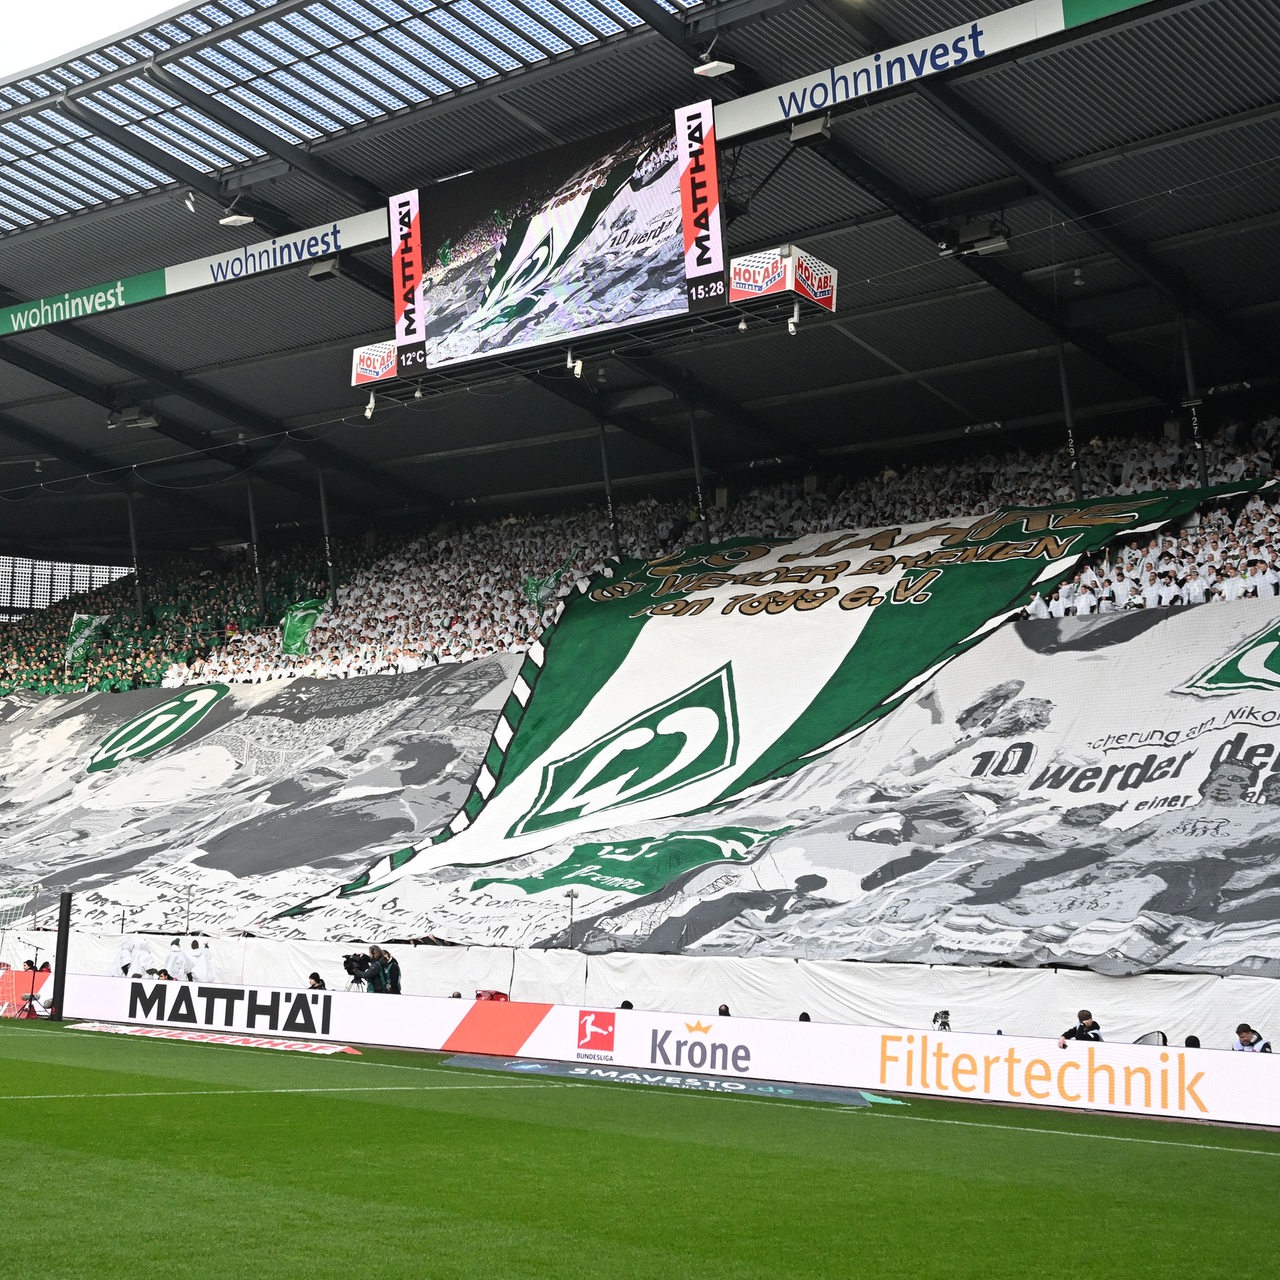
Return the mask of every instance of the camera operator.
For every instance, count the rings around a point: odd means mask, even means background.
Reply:
[[[401,971],[398,962],[390,952],[380,948],[380,959],[382,964],[384,979],[383,991],[388,994],[401,994]]]
[[[367,953],[354,953],[343,957],[343,967],[354,983],[364,986],[367,992],[378,993],[382,991],[382,967],[377,954],[380,949],[373,945]]]

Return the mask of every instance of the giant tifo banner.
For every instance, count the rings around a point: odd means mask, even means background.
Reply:
[[[649,952],[755,954],[954,963],[1075,964],[1114,974],[1164,967],[1257,973],[1279,971],[1280,871],[1270,852],[1280,810],[1261,802],[1280,793],[1265,780],[1280,714],[1261,701],[1280,681],[1270,666],[1275,606],[1265,601],[1006,626],[1035,588],[1060,578],[1077,558],[1116,536],[1176,519],[1204,496],[1193,492],[996,513],[989,517],[699,549],[668,562],[632,563],[570,605],[551,637],[527,659],[468,802],[439,837],[386,858],[333,894],[299,904],[281,919],[322,936],[357,919],[385,924],[397,914],[456,941]]]
[[[786,1081],[1164,1117],[1280,1125],[1280,1061],[1275,1056],[1073,1041],[1060,1050],[1054,1040],[817,1023],[802,1023],[529,1003],[471,1002],[427,997],[380,997],[352,992],[317,992],[226,984],[171,983],[68,974],[64,1004],[66,1016],[240,1038],[284,1035],[321,1041],[393,1046],[578,1063],[589,1076],[608,1078],[613,1067],[621,1078],[651,1083],[687,1073],[714,1075],[733,1081]]]
[[[995,513],[928,524],[697,548],[669,561],[629,562],[579,596],[515,672],[483,663],[406,677],[30,701],[0,725],[0,768],[8,817],[0,850],[10,880],[79,886],[76,924],[169,928],[182,921],[189,889],[225,926],[303,938],[434,937],[460,943],[702,955],[758,955],[954,964],[1073,965],[1112,975],[1161,969],[1280,977],[1280,599],[1057,620],[1016,621],[1028,599],[1106,541],[1178,520],[1207,495],[1189,491]]]

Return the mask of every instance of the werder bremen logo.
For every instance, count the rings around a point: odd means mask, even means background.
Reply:
[[[1178,691],[1203,696],[1229,694],[1244,690],[1280,690],[1280,623],[1272,623],[1243,642],[1223,658],[1208,667],[1181,687]]]
[[[113,768],[126,759],[144,757],[170,744],[187,733],[201,721],[214,704],[230,691],[227,685],[214,684],[185,690],[179,695],[134,717],[115,730],[99,744],[87,768],[90,773]]]
[[[545,767],[537,800],[530,811],[509,830],[509,837],[535,832],[665,794],[714,776],[737,762],[738,726],[731,669],[728,664],[681,692],[630,719],[582,749]]]

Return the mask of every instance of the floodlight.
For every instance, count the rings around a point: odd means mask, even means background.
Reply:
[[[246,213],[236,211],[239,198],[238,195],[225,210],[222,216],[218,220],[220,225],[228,227],[241,227],[252,224],[255,220],[252,216]]]
[[[791,125],[789,137],[790,141],[793,145],[804,145],[830,139],[830,114],[804,121],[797,121]]]

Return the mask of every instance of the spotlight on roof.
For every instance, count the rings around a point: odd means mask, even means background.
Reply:
[[[241,227],[252,224],[255,218],[246,213],[237,211],[238,197],[224,210],[223,214],[218,220],[220,225],[227,227]]]
[[[793,145],[806,145],[830,139],[830,114],[819,117],[815,117],[809,120],[795,122],[791,125],[789,137],[790,141]]]
[[[711,78],[722,76],[735,70],[737,64],[723,59],[712,59],[709,52],[702,56],[692,70],[695,75]]]
[[[196,210],[195,194],[192,190],[188,189],[183,196],[183,202],[188,212],[194,214]]]
[[[959,228],[947,225],[937,230],[936,241],[941,257],[968,255],[985,256],[1008,249],[1010,230],[1001,220],[993,219],[988,222],[974,222]]]
[[[308,269],[308,278],[314,282],[321,283],[337,278],[341,273],[339,261],[336,257],[316,260]]]
[[[159,425],[159,421],[153,412],[141,406],[128,406],[112,412],[108,417],[106,425],[110,428],[120,427],[135,428],[153,428]]]

